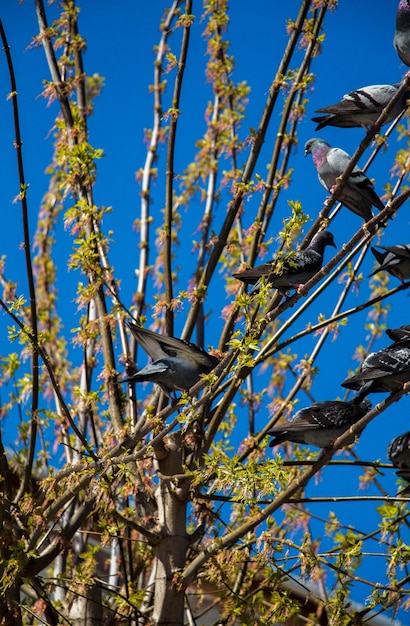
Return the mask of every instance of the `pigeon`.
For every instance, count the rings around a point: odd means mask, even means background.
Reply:
[[[318,124],[315,130],[320,130],[326,126],[332,126],[346,128],[359,127],[363,127],[367,128],[372,126],[395,95],[400,87],[400,83],[392,85],[372,85],[363,87],[345,94],[340,102],[323,108],[317,109],[316,112],[327,114],[322,116],[313,117],[311,120]],[[389,115],[383,124],[391,123],[406,107],[406,103],[409,93],[404,93],[393,108]]]
[[[301,409],[295,415],[291,422],[273,428],[268,432],[275,438],[268,444],[272,447],[287,441],[324,448],[330,446],[336,439],[370,410],[371,404],[368,398],[361,402],[354,399],[348,402],[340,401],[327,401],[314,403],[311,407]],[[354,436],[346,446],[354,442]]]
[[[187,341],[161,335],[137,325],[132,322],[127,322],[133,336],[151,358],[152,362],[128,378],[121,380],[121,382],[136,382],[149,381],[158,384],[167,396],[171,397],[171,393],[177,390],[185,391],[189,389],[199,381],[201,374],[208,374],[219,362],[218,358],[209,354],[201,348]]]
[[[306,249],[294,252],[285,256],[274,258],[268,263],[233,274],[233,277],[247,284],[255,285],[254,292],[259,288],[262,277],[265,277],[266,283],[279,290],[282,295],[286,295],[286,291],[290,289],[296,289],[310,280],[322,267],[324,252],[327,246],[331,246],[336,247],[332,233],[326,230],[317,233],[317,234]]]
[[[374,392],[392,392],[400,389],[403,384],[410,381],[410,335],[403,338],[386,347],[376,352],[369,354],[364,360],[358,373],[346,379],[342,384],[343,387],[359,391],[357,398],[362,399],[369,393]]]
[[[406,279],[410,279],[410,244],[400,244],[392,246],[377,246],[386,251],[384,252],[379,252],[374,246],[371,249],[380,266],[368,276],[373,276],[379,272],[385,270],[397,278],[403,283]]]
[[[321,139],[310,139],[305,145],[305,155],[312,154],[313,162],[316,168],[320,183],[330,192],[336,183],[338,178],[342,175],[350,161],[351,157],[343,150],[339,148],[333,148],[325,141]],[[340,194],[339,198],[340,202],[354,213],[360,216],[366,221],[370,220],[373,216],[372,209],[372,204],[380,210],[384,210],[384,205],[376,193],[371,182],[361,170],[356,166],[348,178]]]
[[[397,53],[403,63],[410,67],[410,0],[400,0],[396,16],[396,28],[393,42]]]
[[[389,459],[399,470],[396,474],[405,480],[410,483],[410,430],[393,439],[389,444],[387,450],[387,456]],[[410,492],[410,485],[407,485],[400,493]]]
[[[388,329],[387,328],[386,333],[391,340],[395,342],[398,342],[404,339],[406,339],[410,338],[410,325],[403,325],[395,329]]]

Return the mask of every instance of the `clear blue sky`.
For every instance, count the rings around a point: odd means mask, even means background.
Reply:
[[[88,74],[96,72],[105,77],[105,88],[96,103],[94,116],[90,119],[90,139],[93,146],[104,150],[105,156],[99,163],[95,199],[96,203],[114,207],[114,213],[103,221],[105,229],[115,230],[110,258],[122,281],[124,302],[129,304],[135,286],[134,271],[137,261],[137,240],[131,229],[139,209],[139,189],[133,174],[144,164],[145,150],[143,130],[152,124],[152,99],[146,87],[152,82],[153,47],[159,39],[158,25],[166,3],[155,0],[150,2],[81,1],[80,31],[87,41],[85,68]],[[347,91],[370,84],[399,82],[406,69],[396,55],[392,42],[397,2],[382,0],[363,2],[344,0],[339,9],[327,17],[324,52],[314,63],[313,70],[317,75],[306,117],[299,130],[299,145],[292,162],[295,172],[287,198],[302,200],[305,209],[314,219],[327,194],[317,181],[311,159],[304,159],[303,144],[316,133],[310,119],[316,108],[337,102]],[[28,200],[34,226],[38,207],[49,183],[44,172],[53,155],[51,124],[57,112],[57,104],[48,109],[40,95],[43,80],[49,77],[42,49],[26,49],[37,30],[34,3],[30,1],[20,4],[15,0],[3,0],[1,15],[11,48],[18,86],[26,175],[30,187]],[[257,126],[264,102],[287,39],[284,19],[296,16],[299,1],[275,2],[268,0],[236,0],[231,3],[232,19],[228,37],[236,63],[235,80],[246,80],[252,89],[243,132]],[[10,278],[23,280],[21,290],[25,291],[23,253],[17,246],[22,239],[20,207],[11,202],[19,191],[14,158],[11,106],[5,99],[10,88],[4,56],[0,66],[0,142],[2,154],[0,173],[0,202],[3,213],[3,227],[0,232],[0,254],[8,255],[7,272]],[[203,108],[212,94],[204,76],[205,44],[199,35],[203,26],[198,18],[194,25],[182,100],[176,170],[181,172],[195,154],[195,143],[205,129]],[[356,343],[365,341],[364,316],[351,321],[343,336],[343,340],[327,346],[319,362],[326,367],[326,375],[318,378],[313,392],[317,401],[342,397],[341,380],[355,364],[351,359]],[[356,449],[364,460],[385,459],[386,445],[392,437],[410,428],[410,398],[405,398],[367,427]],[[388,152],[378,158],[367,173],[375,180],[376,191],[382,196],[384,186],[391,181],[390,170],[398,144],[392,136]],[[317,135],[352,154],[363,136],[363,129],[346,130],[327,128]],[[404,206],[388,228],[383,240],[385,244],[410,243],[408,207]],[[331,226],[338,248],[360,227],[360,219],[343,209]],[[338,469],[323,471],[324,481],[307,489],[312,494],[329,495],[329,481],[324,478],[331,475],[338,495],[356,494],[356,486],[341,478]],[[404,292],[391,301],[390,327],[408,323],[408,296]],[[360,528],[364,527],[369,505],[337,505],[337,513]],[[66,260],[72,245],[68,234],[61,233],[58,263],[61,272],[65,272]],[[154,191],[153,213],[159,215],[164,203],[163,187],[160,181]],[[263,172],[271,151],[269,140],[275,133],[275,117],[257,170]],[[189,228],[180,235],[188,241],[194,237],[195,207],[190,207]],[[72,310],[75,325],[73,294],[60,292],[61,306]],[[365,301],[370,294],[364,284],[359,295],[349,297],[348,306]],[[395,494],[394,473],[386,472],[382,482],[389,493]],[[220,301],[216,300],[209,305],[213,310],[212,323],[218,330]],[[248,207],[243,224],[250,225],[254,214],[253,207]],[[315,339],[311,338],[304,343],[306,354],[313,348]],[[263,428],[267,416],[258,414],[257,429]],[[362,271],[370,273],[373,261],[369,257]],[[201,6],[194,1],[193,13],[200,18]],[[66,279],[74,287],[78,276],[71,274]],[[281,219],[287,215],[287,206],[283,198]],[[56,9],[48,7],[50,23]],[[389,339],[381,338],[378,347],[386,345]],[[164,150],[160,155],[160,166],[164,165]],[[213,345],[213,338],[208,333],[207,343]],[[182,326],[183,313],[175,325]],[[329,301],[327,314],[335,304]],[[383,394],[371,398],[375,403]]]

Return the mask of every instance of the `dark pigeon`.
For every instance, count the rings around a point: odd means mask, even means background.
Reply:
[[[410,245],[400,244],[392,246],[377,246],[386,252],[379,252],[374,246],[371,249],[376,259],[380,265],[375,271],[370,274],[371,277],[381,271],[385,270],[402,282],[410,278]]]
[[[311,154],[317,171],[319,180],[323,187],[331,192],[336,183],[338,178],[342,175],[351,159],[348,153],[339,148],[333,148],[325,141],[321,139],[310,139],[305,145],[305,156]],[[384,205],[374,190],[373,185],[364,173],[356,166],[353,170],[341,191],[339,199],[341,203],[353,212],[361,217],[367,222],[373,217],[372,208],[372,204],[380,210],[384,210]]]
[[[268,444],[272,447],[287,441],[311,445],[322,448],[330,446],[335,440],[370,410],[371,406],[370,400],[365,399],[362,403],[355,399],[348,402],[338,401],[327,401],[315,403],[310,407],[299,410],[291,422],[273,428],[268,434],[275,438]],[[348,445],[354,441],[355,437],[352,438]]]
[[[127,323],[135,339],[151,358],[152,362],[128,378],[121,380],[121,382],[136,382],[149,381],[158,384],[169,397],[173,391],[180,390],[185,391],[189,389],[199,381],[201,375],[209,373],[219,362],[218,358],[209,354],[199,347],[189,342],[177,338],[164,336],[139,326],[131,322]]]
[[[374,85],[366,86],[348,93],[343,98],[340,102],[315,110],[319,113],[325,113],[326,115],[314,117],[311,120],[318,124],[315,130],[320,130],[326,126],[332,126],[345,128],[360,127],[371,127],[398,91],[400,84],[393,85]],[[408,93],[404,93],[393,108],[389,115],[383,124],[391,123],[406,107]]]
[[[393,42],[397,53],[403,63],[410,67],[410,4],[409,0],[400,0],[396,16],[396,28]]]
[[[405,480],[410,483],[410,430],[393,439],[389,444],[387,450],[387,456],[392,463],[394,465],[400,469],[396,474]],[[399,492],[402,493],[406,493],[410,492],[410,484]]]
[[[388,329],[387,328],[386,333],[391,340],[395,342],[398,342],[404,339],[409,339],[410,337],[410,325],[403,325],[395,329]]]
[[[370,354],[365,358],[358,373],[346,379],[342,384],[343,387],[359,391],[358,398],[361,399],[369,393],[376,392],[391,392],[399,390],[405,383],[410,381],[410,336],[397,341],[385,348]]]
[[[322,267],[324,252],[327,246],[331,246],[336,247],[332,233],[326,230],[318,233],[312,240],[310,244],[306,249],[295,252],[288,255],[276,258],[265,264],[233,274],[233,277],[247,284],[256,285],[252,292],[256,291],[259,287],[261,279],[265,278],[266,283],[277,289],[283,294],[290,289],[296,289],[310,280]]]

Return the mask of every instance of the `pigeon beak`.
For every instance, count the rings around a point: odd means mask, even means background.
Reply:
[[[304,153],[304,155],[305,157],[311,154],[311,148],[312,148],[311,144],[313,140],[310,140],[306,142],[304,148],[305,148]]]

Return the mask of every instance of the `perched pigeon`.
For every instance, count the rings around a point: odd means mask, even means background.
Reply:
[[[345,128],[360,127],[371,127],[398,91],[400,84],[393,85],[374,85],[366,86],[348,93],[343,98],[339,103],[315,110],[319,113],[325,113],[326,115],[311,118],[318,124],[315,130],[320,130],[326,126],[332,126]],[[406,102],[408,94],[404,93],[393,108],[384,123],[387,124],[396,118],[406,107]]]
[[[371,392],[390,392],[395,391],[401,388],[403,384],[410,381],[410,337],[403,336],[403,338],[390,345],[385,348],[370,354],[365,358],[358,373],[346,379],[342,384],[343,387],[355,390],[359,390],[358,398],[361,399]]]
[[[338,401],[327,401],[315,403],[310,407],[298,411],[291,422],[273,428],[268,434],[275,438],[268,444],[272,447],[287,441],[315,446],[323,448],[331,445],[336,439],[370,410],[372,404],[366,399],[361,403],[354,399],[348,402]],[[353,437],[349,443],[355,441]]]
[[[332,233],[326,230],[318,233],[312,240],[310,244],[306,249],[298,251],[282,257],[278,257],[265,264],[236,273],[232,276],[247,284],[256,285],[254,291],[258,288],[261,278],[265,277],[267,283],[276,288],[283,294],[290,289],[296,289],[307,282],[321,269],[323,262],[324,251],[327,246],[331,246],[336,247]]]
[[[180,390],[188,390],[199,381],[200,375],[209,373],[219,362],[218,358],[209,354],[196,345],[183,340],[158,334],[130,322],[127,323],[134,337],[151,358],[152,362],[128,378],[120,382],[133,382],[150,381],[158,384],[169,397],[172,391]]]
[[[305,145],[305,155],[312,154],[313,162],[316,168],[320,183],[330,192],[336,183],[338,178],[342,175],[350,161],[351,158],[346,152],[339,148],[333,148],[325,141],[321,139],[310,139]],[[375,192],[371,182],[361,170],[360,171],[356,165],[346,182],[340,194],[340,202],[353,212],[361,217],[366,221],[370,220],[373,216],[372,209],[372,204],[380,210],[384,210],[384,205]]]
[[[410,67],[410,4],[409,0],[400,0],[396,16],[396,28],[393,43],[399,57],[404,64]]]
[[[380,252],[374,246],[371,249],[376,259],[380,265],[370,276],[372,276],[383,270],[385,270],[403,282],[407,279],[410,279],[410,245],[400,244],[392,246],[378,246],[386,252]]]
[[[410,483],[410,431],[407,431],[390,442],[387,449],[387,456],[392,463],[401,470],[395,473],[405,480]],[[402,489],[401,493],[410,491],[410,485]]]
[[[398,342],[403,340],[404,339],[409,339],[410,337],[410,325],[403,325],[395,329],[388,329],[387,328],[386,333],[391,340],[395,342]]]

